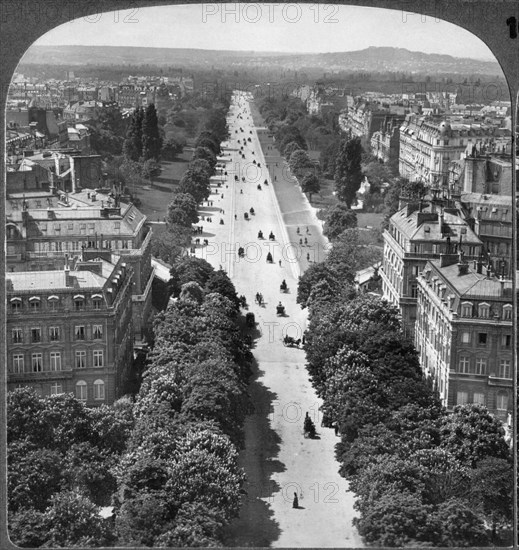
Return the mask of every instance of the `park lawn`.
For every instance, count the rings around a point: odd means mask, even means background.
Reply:
[[[359,228],[365,228],[369,226],[374,229],[380,229],[381,224],[384,218],[384,214],[380,213],[369,213],[357,212],[357,218],[358,222],[357,224]]]
[[[139,210],[148,217],[149,221],[163,221],[167,213],[168,204],[172,201],[172,194],[177,188],[179,182],[192,158],[192,150],[189,148],[185,148],[182,154],[179,155],[175,161],[161,161],[160,165],[162,169],[160,176],[153,179],[161,188],[155,188],[148,185],[141,187],[136,187],[131,189],[133,195],[141,201]]]
[[[142,213],[148,217],[148,220],[153,222],[162,221],[167,214],[168,204],[172,201],[173,196],[171,191],[165,191],[147,186],[143,187],[137,187],[132,191],[135,197],[139,199],[141,202],[138,208]],[[173,190],[176,186],[172,186]]]
[[[338,202],[337,198],[333,195],[334,187],[334,180],[322,178],[321,183],[321,190],[319,194],[313,194],[310,202],[312,206],[318,209],[325,209],[332,205],[336,204]]]

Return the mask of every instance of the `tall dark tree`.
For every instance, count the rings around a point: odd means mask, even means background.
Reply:
[[[209,198],[210,191],[209,178],[204,170],[200,168],[189,168],[182,177],[179,183],[179,192],[182,193],[191,194],[197,203],[199,203],[203,200]]]
[[[314,173],[309,173],[303,177],[301,184],[302,191],[309,194],[311,200],[313,193],[319,193],[321,186],[319,177]]]
[[[197,147],[193,154],[193,161],[197,159],[202,159],[207,161],[210,165],[213,171],[215,167],[217,162],[216,156],[212,150],[206,147]]]
[[[167,218],[168,224],[177,225],[188,227],[192,224],[197,223],[199,219],[197,213],[197,203],[191,194],[183,193],[178,193],[168,206],[168,211]]]
[[[126,158],[136,162],[142,157],[143,143],[142,137],[144,114],[144,110],[141,108],[137,108],[133,114],[123,147],[123,152]]]
[[[154,159],[158,161],[162,147],[162,140],[159,129],[157,113],[153,103],[146,108],[142,123],[142,157],[145,161],[149,159]]]
[[[340,147],[336,160],[335,173],[335,182],[337,197],[349,207],[354,204],[357,191],[358,191],[363,178],[361,165],[363,149],[359,138],[355,138],[348,140],[343,140]]]

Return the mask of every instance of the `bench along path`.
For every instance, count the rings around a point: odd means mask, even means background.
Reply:
[[[226,546],[299,547],[359,547],[363,544],[352,524],[354,500],[347,483],[338,473],[339,465],[334,457],[334,447],[338,440],[332,429],[321,428],[320,402],[307,377],[304,350],[284,346],[282,340],[284,334],[300,339],[306,327],[307,313],[296,304],[297,277],[308,265],[304,248],[299,262],[289,262],[289,242],[300,244],[295,238],[297,223],[310,230],[300,236],[325,244],[320,225],[302,194],[293,184],[290,193],[273,187],[282,185],[279,175],[276,182],[270,181],[275,169],[267,169],[251,114],[249,100],[239,95],[231,106],[229,120],[230,137],[227,154],[231,161],[225,162],[228,178],[211,198],[214,206],[202,207],[205,212],[215,211],[212,222],[200,222],[210,245],[196,248],[196,255],[205,258],[216,268],[222,267],[230,274],[238,294],[244,294],[256,319],[254,374],[249,387],[254,407],[245,424],[246,445],[240,456],[241,465],[247,474],[241,514],[226,531]],[[303,438],[303,420],[307,411],[316,424],[318,439]],[[276,306],[280,300],[286,308],[286,317],[277,317]],[[262,292],[265,303],[262,308],[253,301],[257,292]],[[281,294],[280,285],[284,278],[290,292]],[[298,495],[299,509],[292,508],[294,493]],[[245,248],[245,258],[237,258],[238,247]],[[244,214],[252,207],[256,213],[246,220]],[[244,148],[245,161],[239,152],[245,138],[247,144]],[[270,250],[275,262],[267,264],[266,257]],[[276,241],[268,241],[270,231],[276,236]],[[270,156],[278,155],[273,149],[267,149]],[[266,239],[257,239],[259,229]],[[240,181],[245,174],[247,182]]]

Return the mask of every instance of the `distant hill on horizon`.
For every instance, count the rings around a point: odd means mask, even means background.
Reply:
[[[453,73],[465,74],[502,75],[498,61],[487,61],[469,58],[459,58],[444,54],[433,54],[392,47],[371,47],[361,50],[342,52],[312,53],[264,52],[248,51],[213,50],[182,48],[167,48],[119,46],[46,46],[35,45],[28,49],[20,64],[41,64],[77,66],[86,65],[150,65],[163,66],[172,65],[184,68],[247,68],[272,66],[295,70],[315,68],[331,71],[367,71]]]

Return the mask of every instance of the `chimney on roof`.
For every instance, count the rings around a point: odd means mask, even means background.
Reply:
[[[440,234],[443,239],[444,233],[443,229],[444,223],[444,214],[443,209],[441,206],[438,212],[438,219]]]
[[[462,261],[463,262],[458,262],[458,275],[464,275],[468,273],[468,264]]]
[[[505,281],[503,277],[500,277],[499,281],[500,283],[500,294],[502,297],[505,293]]]
[[[66,254],[65,257],[65,265],[64,269],[65,277],[65,286],[68,287],[72,287],[74,286],[73,282],[73,278],[70,274],[70,269],[68,259],[68,254]]]
[[[478,274],[482,274],[482,271],[483,263],[480,255],[476,263],[476,270]]]

